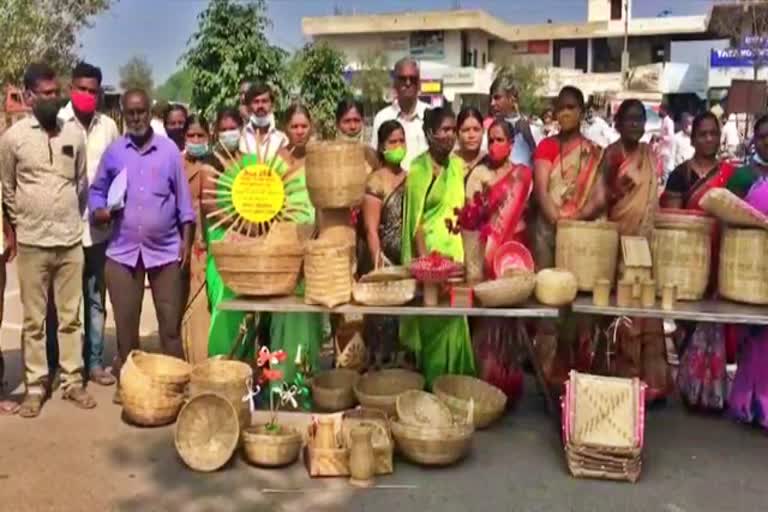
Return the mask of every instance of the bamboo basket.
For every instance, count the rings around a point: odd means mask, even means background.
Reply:
[[[184,402],[184,398],[182,394],[172,395],[165,395],[134,391],[121,385],[120,392],[124,416],[131,424],[147,427],[154,427],[168,425],[175,421]]]
[[[244,430],[242,434],[244,458],[250,463],[258,466],[269,467],[282,467],[293,463],[298,459],[302,445],[302,437],[298,430],[291,427],[281,426],[279,433],[269,433],[264,424]]]
[[[453,423],[453,415],[450,408],[440,399],[435,395],[424,391],[416,390],[411,390],[401,393],[396,399],[396,410],[399,421],[406,425],[432,427],[450,427]]]
[[[672,284],[677,286],[677,300],[699,300],[704,296],[710,277],[711,251],[711,234],[715,223],[712,218],[695,215],[660,213],[656,217],[655,229],[652,237],[653,273],[656,281],[657,293],[660,297],[664,285]]]
[[[363,144],[338,141],[325,141],[308,144],[305,167],[307,187],[311,201],[316,208],[344,208],[356,206],[361,202],[365,192],[365,185],[367,177],[364,148]]]
[[[305,303],[322,305],[331,308],[350,302],[352,294],[352,248],[344,244],[317,240],[307,243],[304,268],[305,280]]]
[[[482,305],[486,307],[501,307],[516,306],[525,303],[530,297],[536,285],[536,277],[534,273],[522,271],[515,271],[512,273],[507,273],[504,277],[491,281],[484,282],[479,284],[474,287],[474,294],[479,300]]]
[[[572,303],[578,293],[578,285],[576,277],[569,271],[564,269],[553,268],[540,270],[536,277],[535,295],[538,301],[545,305],[556,307],[560,307]]]
[[[414,426],[405,424],[400,421],[392,421],[390,425],[398,450],[408,459],[418,464],[443,466],[452,464],[463,458],[469,451],[474,430],[472,419],[473,412],[471,405],[467,418],[456,422],[452,425],[444,428],[434,427]]]
[[[189,395],[193,397],[200,394],[211,392],[223,397],[229,401],[237,412],[241,430],[251,425],[250,402],[242,399],[250,393],[249,384],[253,376],[252,368],[244,362],[219,359],[210,359],[194,367],[190,376]]]
[[[175,432],[175,445],[178,453],[187,466],[197,471],[208,472],[218,470],[230,460],[237,447],[240,435],[240,427],[236,411],[228,399],[214,393],[203,393],[192,398],[183,408],[179,416]]]
[[[353,389],[360,376],[358,372],[353,370],[341,368],[339,368],[316,374],[312,380],[312,400],[317,408],[324,411],[333,412],[349,409],[355,406],[357,402]]]
[[[612,284],[615,278],[619,244],[618,224],[600,221],[594,222],[564,220],[557,223],[556,246],[556,266],[571,271],[576,277],[579,291],[592,291],[595,283],[598,279],[609,279]]]
[[[470,408],[470,401],[473,405],[473,420],[476,430],[485,428],[501,417],[506,409],[507,397],[505,393],[493,385],[474,377],[458,375],[444,375],[437,378],[433,384],[434,393],[450,408],[455,416],[462,416],[467,414]]]
[[[363,326],[362,321],[355,321],[342,324],[337,328],[334,338],[335,358],[335,366],[338,368],[345,368],[357,371],[361,370],[365,367],[367,359],[367,349],[362,336]]]
[[[345,412],[342,417],[342,438],[346,447],[351,447],[351,429],[361,426],[369,427],[372,431],[372,442],[374,453],[375,475],[391,474],[394,469],[393,463],[394,443],[386,414],[381,411],[373,409],[357,408],[357,409]]]
[[[121,382],[125,379],[130,386],[136,387],[141,384],[147,388],[159,392],[164,391],[168,393],[182,393],[189,380],[192,366],[182,359],[156,353],[150,353],[139,350],[133,350],[129,354],[127,359],[121,370]]]
[[[381,410],[392,417],[396,414],[396,399],[399,394],[411,390],[420,390],[424,388],[425,380],[423,376],[417,373],[401,369],[389,369],[368,373],[362,376],[353,388],[359,403],[365,407]]]
[[[721,241],[718,278],[719,292],[721,296],[730,300],[752,304],[761,305],[768,304],[768,256],[768,232],[761,229],[748,229],[726,228]]]
[[[373,306],[394,306],[406,304],[415,298],[417,287],[417,282],[413,279],[403,279],[405,280],[370,282],[358,282],[353,285],[353,297],[355,301],[361,304]]]
[[[382,266],[360,277],[359,282],[364,283],[370,283],[386,281],[391,281],[406,280],[411,278],[411,274],[408,267],[400,266]]]
[[[221,241],[213,242],[210,247],[218,269],[225,284],[237,294],[255,296],[289,295],[293,293],[297,285],[303,259],[303,248],[297,244],[268,243],[262,239],[257,240]]]

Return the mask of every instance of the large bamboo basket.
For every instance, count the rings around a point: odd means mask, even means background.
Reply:
[[[252,368],[244,362],[219,359],[210,359],[194,367],[190,377],[189,393],[191,397],[204,393],[211,392],[223,397],[229,401],[237,412],[241,430],[251,425],[250,403],[242,399],[250,393],[248,385],[253,375]]]
[[[238,444],[240,435],[240,428],[236,411],[228,399],[214,393],[204,393],[192,398],[183,408],[179,416],[175,432],[175,444],[177,451],[184,462],[191,468],[197,471],[206,472],[214,471],[225,465],[231,458]]]
[[[398,449],[404,457],[418,464],[443,466],[452,464],[462,459],[469,451],[474,430],[472,419],[473,412],[471,405],[466,419],[460,419],[450,426],[446,427],[434,427],[416,426],[405,424],[398,420],[390,422],[390,426]]]
[[[399,394],[409,390],[420,390],[424,388],[425,380],[423,376],[417,373],[401,369],[389,369],[368,373],[362,376],[353,388],[359,403],[365,407],[381,410],[393,417],[396,413],[396,400]]]
[[[124,375],[130,384],[136,384],[143,383],[147,386],[158,390],[162,389],[172,392],[182,392],[189,381],[192,368],[187,362],[181,359],[157,353],[150,353],[139,350],[134,350],[129,353],[126,363],[121,371],[121,381]]]
[[[489,383],[473,377],[458,375],[444,375],[437,378],[433,384],[433,389],[435,393],[452,411],[455,416],[462,416],[467,415],[470,408],[470,401],[473,405],[473,421],[476,429],[482,429],[488,426],[501,417],[506,409],[507,397],[504,392]]]
[[[657,213],[655,227],[652,239],[653,269],[658,294],[660,295],[664,285],[673,284],[677,287],[677,298],[681,300],[699,300],[704,296],[710,277],[711,255],[711,236],[714,225],[714,219],[705,216],[673,213]]]
[[[300,244],[286,243],[268,243],[264,239],[256,240],[218,241],[211,243],[211,250],[224,283],[237,294],[256,296],[289,295],[294,292],[299,278],[303,257],[303,248]]]
[[[324,411],[333,412],[345,410],[354,407],[357,402],[353,389],[360,376],[358,372],[350,369],[338,368],[316,374],[312,380],[312,400],[317,408]]]
[[[336,306],[350,302],[352,295],[352,248],[345,244],[315,240],[307,244],[304,269],[305,279],[305,303],[310,304],[317,304],[332,308]]]
[[[365,190],[365,183],[367,178],[364,148],[363,144],[339,141],[325,141],[308,144],[305,167],[307,187],[312,203],[318,208],[345,208],[358,205],[362,200]]]
[[[768,238],[768,232],[761,229],[748,229],[726,228],[721,241],[718,278],[719,282],[719,292],[722,297],[735,301],[760,305],[768,305]]]
[[[597,279],[607,279],[613,282],[615,277],[619,244],[618,224],[600,221],[592,222],[564,220],[557,223],[556,246],[556,266],[570,271],[576,276],[579,290],[584,291],[591,291]]]
[[[302,437],[298,430],[291,427],[281,426],[279,432],[268,432],[265,425],[261,425],[244,430],[242,434],[244,456],[247,461],[257,466],[272,467],[279,467],[294,463],[298,459],[302,445]]]
[[[129,387],[125,387],[121,385],[120,392],[124,416],[131,424],[148,427],[154,427],[168,425],[175,421],[184,402],[184,398],[182,394],[172,395],[166,395],[143,392],[137,392]]]

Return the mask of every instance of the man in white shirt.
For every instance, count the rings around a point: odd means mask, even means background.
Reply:
[[[618,133],[599,115],[595,113],[594,107],[590,105],[587,110],[586,117],[582,126],[582,132],[583,136],[603,148],[605,148],[619,138]]]
[[[167,102],[161,102],[157,101],[152,108],[152,118],[149,125],[152,127],[154,133],[160,135],[167,136],[167,134],[164,125],[164,120],[167,112],[170,107]]]
[[[730,113],[722,129],[721,142],[727,156],[727,157],[734,158],[738,157],[741,144],[741,135],[738,128],[736,113]]]
[[[695,153],[691,140],[692,123],[693,117],[689,114],[685,112],[682,116],[681,125],[681,130],[675,134],[674,143],[674,168],[676,168],[680,165],[693,157]]]
[[[90,380],[102,385],[113,385],[116,379],[105,369],[103,357],[104,347],[104,331],[106,318],[104,265],[106,247],[110,232],[108,228],[94,226],[89,221],[90,216],[86,210],[83,219],[83,230],[82,241],[85,259],[83,282],[84,314],[84,364]],[[82,61],[73,69],[70,101],[59,113],[59,119],[64,123],[73,125],[84,134],[86,149],[86,171],[89,185],[93,180],[103,153],[120,136],[116,124],[110,117],[96,110],[101,90],[102,73],[100,69]],[[51,369],[55,370],[58,359],[57,320],[54,304],[50,303],[46,322],[48,358]]]
[[[274,157],[280,149],[288,144],[288,137],[276,128],[273,112],[273,95],[271,89],[265,84],[254,84],[249,87],[245,95],[244,100],[249,112],[249,117],[245,125],[240,142],[240,151],[244,154],[256,154],[262,161],[267,161]]]
[[[664,175],[667,176],[674,170],[674,139],[675,131],[674,122],[670,115],[666,106],[661,106],[659,112],[661,116],[660,153],[664,169]]]
[[[492,83],[489,91],[490,99],[490,114],[492,118],[502,117],[509,123],[513,130],[514,136],[510,162],[516,164],[521,164],[533,168],[533,155],[537,145],[544,137],[542,128],[530,123],[526,117],[519,110],[519,89],[512,76],[505,74],[496,77]],[[487,131],[483,136],[481,150],[487,151]]]
[[[423,129],[424,113],[429,107],[426,103],[419,101],[418,96],[420,88],[420,74],[418,63],[414,60],[407,57],[396,62],[394,69],[394,87],[396,98],[393,104],[384,108],[376,114],[373,124],[373,130],[371,146],[376,149],[378,145],[378,128],[387,120],[397,120],[402,124],[405,132],[406,140],[406,155],[402,163],[403,168],[407,170],[412,160],[428,149],[427,141]]]

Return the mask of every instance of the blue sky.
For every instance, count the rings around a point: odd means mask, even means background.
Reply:
[[[118,80],[118,67],[134,55],[145,55],[152,65],[156,84],[162,83],[177,67],[177,63],[197,25],[197,15],[207,6],[207,0],[118,0],[112,8],[93,20],[93,27],[80,34],[81,56],[104,69],[105,84],[116,84]],[[424,10],[450,9],[457,1],[450,0],[268,0],[269,15],[274,25],[269,35],[273,43],[290,50],[300,47],[305,41],[301,28],[301,18],[305,16],[332,15],[335,5],[348,12],[366,13],[403,11],[411,9]],[[529,0],[458,0],[462,9],[483,9],[510,22],[523,23],[545,22],[549,18],[555,22],[585,20],[587,0],[538,0],[532,4]],[[667,8],[675,15],[701,14],[712,4],[712,0],[634,0],[634,16],[655,16]]]

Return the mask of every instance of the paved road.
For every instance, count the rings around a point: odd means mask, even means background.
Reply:
[[[137,512],[270,511],[463,512],[652,512],[753,512],[767,510],[768,437],[758,430],[737,425],[720,418],[688,415],[675,403],[649,413],[643,474],[637,485],[572,479],[566,472],[557,430],[544,412],[543,404],[530,386],[521,408],[508,414],[500,425],[476,435],[472,455],[458,466],[442,469],[425,469],[397,460],[395,474],[377,480],[378,484],[412,486],[408,489],[353,491],[343,479],[310,480],[301,464],[280,470],[262,470],[249,466],[237,458],[223,470],[209,475],[189,472],[177,459],[173,445],[173,428],[137,429],[121,422],[119,409],[110,403],[111,389],[93,388],[100,407],[91,411],[81,411],[55,397],[36,420],[0,417],[0,511],[18,512],[37,511],[75,512],[108,510]],[[19,365],[18,338],[19,307],[15,284],[8,289],[3,341],[12,371],[11,381],[17,382]],[[149,313],[143,327],[151,333],[152,321]],[[276,495],[266,489],[285,491]]]

